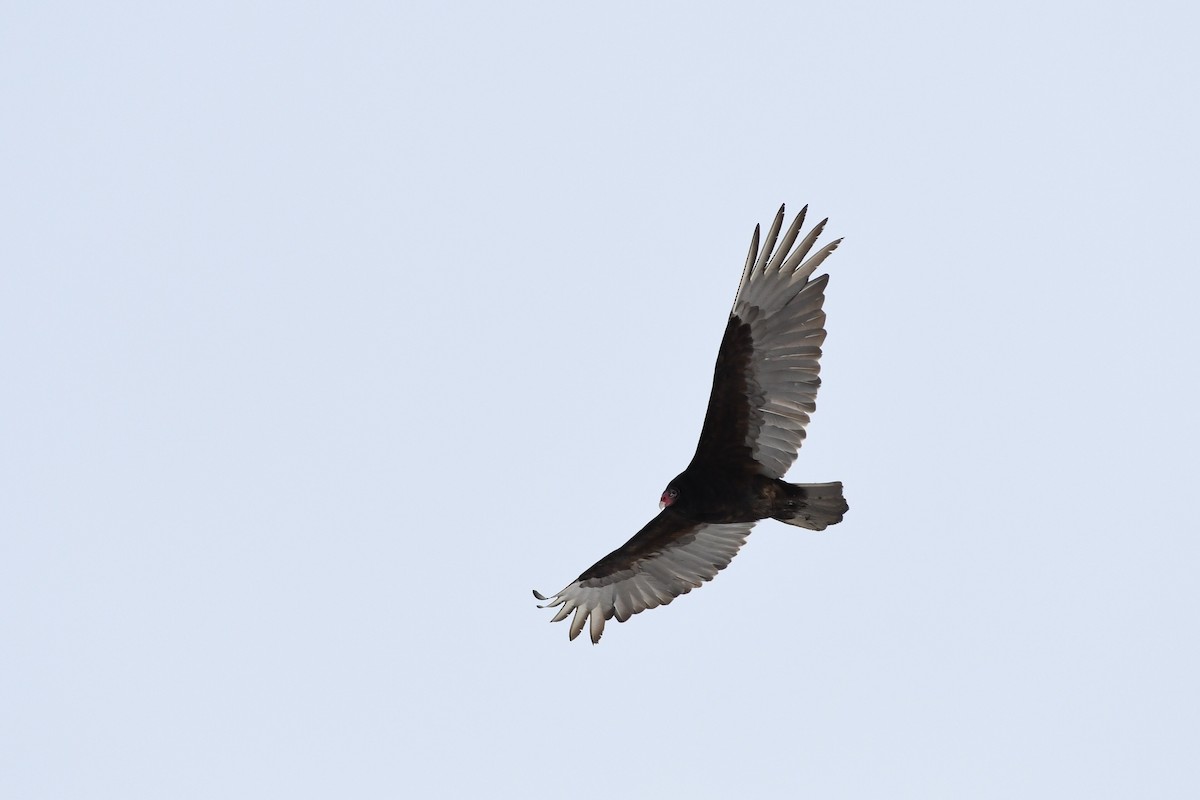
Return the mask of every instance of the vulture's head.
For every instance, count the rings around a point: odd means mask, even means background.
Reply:
[[[680,490],[673,481],[664,491],[661,496],[659,506],[660,510],[664,509],[674,504],[678,499],[680,495]]]

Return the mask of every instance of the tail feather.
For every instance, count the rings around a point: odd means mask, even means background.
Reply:
[[[818,484],[789,484],[790,494],[786,508],[773,518],[787,524],[818,531],[841,521],[848,510],[848,505],[843,495],[843,488],[841,482],[831,482]]]

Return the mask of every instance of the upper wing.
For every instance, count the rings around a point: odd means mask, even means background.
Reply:
[[[575,611],[569,633],[570,639],[575,639],[590,618],[590,636],[593,643],[600,641],[605,621],[615,616],[620,623],[644,610],[665,604],[710,580],[729,563],[744,542],[754,522],[723,524],[693,524],[668,507],[626,543],[597,562],[566,587],[551,597],[533,591],[538,600],[549,601],[543,607],[561,606],[551,622],[559,622]]]
[[[775,249],[785,212],[782,205],[759,252],[759,227],[755,229],[742,278],[718,356],[708,410],[693,463],[743,464],[768,477],[781,478],[795,459],[813,410],[819,385],[819,360],[825,335],[823,303],[828,274],[810,280],[813,272],[841,242],[840,238],[807,257],[828,220],[823,220],[794,247],[808,208],[802,209]]]

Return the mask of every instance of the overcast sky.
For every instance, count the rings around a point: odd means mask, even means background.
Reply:
[[[782,797],[860,798],[1195,797],[1200,783],[1200,687],[1197,380],[1200,61],[1197,11],[1182,3],[518,3],[7,3],[0,15],[0,795],[13,798]],[[810,211],[846,242],[830,260],[823,390],[792,480],[845,482],[848,517],[820,535],[767,521],[714,583],[586,642],[536,608],[529,590],[556,591],[639,529],[696,445],[716,352],[753,227],[784,203]]]

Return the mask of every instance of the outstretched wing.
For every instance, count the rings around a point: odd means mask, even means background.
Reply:
[[[796,458],[820,385],[819,360],[825,335],[823,303],[828,274],[812,279],[811,274],[842,241],[837,240],[808,255],[828,220],[824,220],[795,245],[808,207],[803,208],[775,248],[785,214],[782,205],[759,252],[760,228],[755,229],[742,278],[717,359],[709,405],[693,464],[740,464],[768,477],[781,478]]]
[[[574,611],[569,633],[570,639],[575,639],[590,619],[590,636],[593,643],[600,641],[606,620],[615,616],[620,623],[644,610],[669,603],[675,598],[710,580],[729,563],[744,542],[754,522],[723,524],[701,524],[690,522],[668,507],[627,542],[592,566],[566,587],[549,598],[534,590],[536,599],[548,601],[543,607],[560,607],[552,622],[562,621]]]

